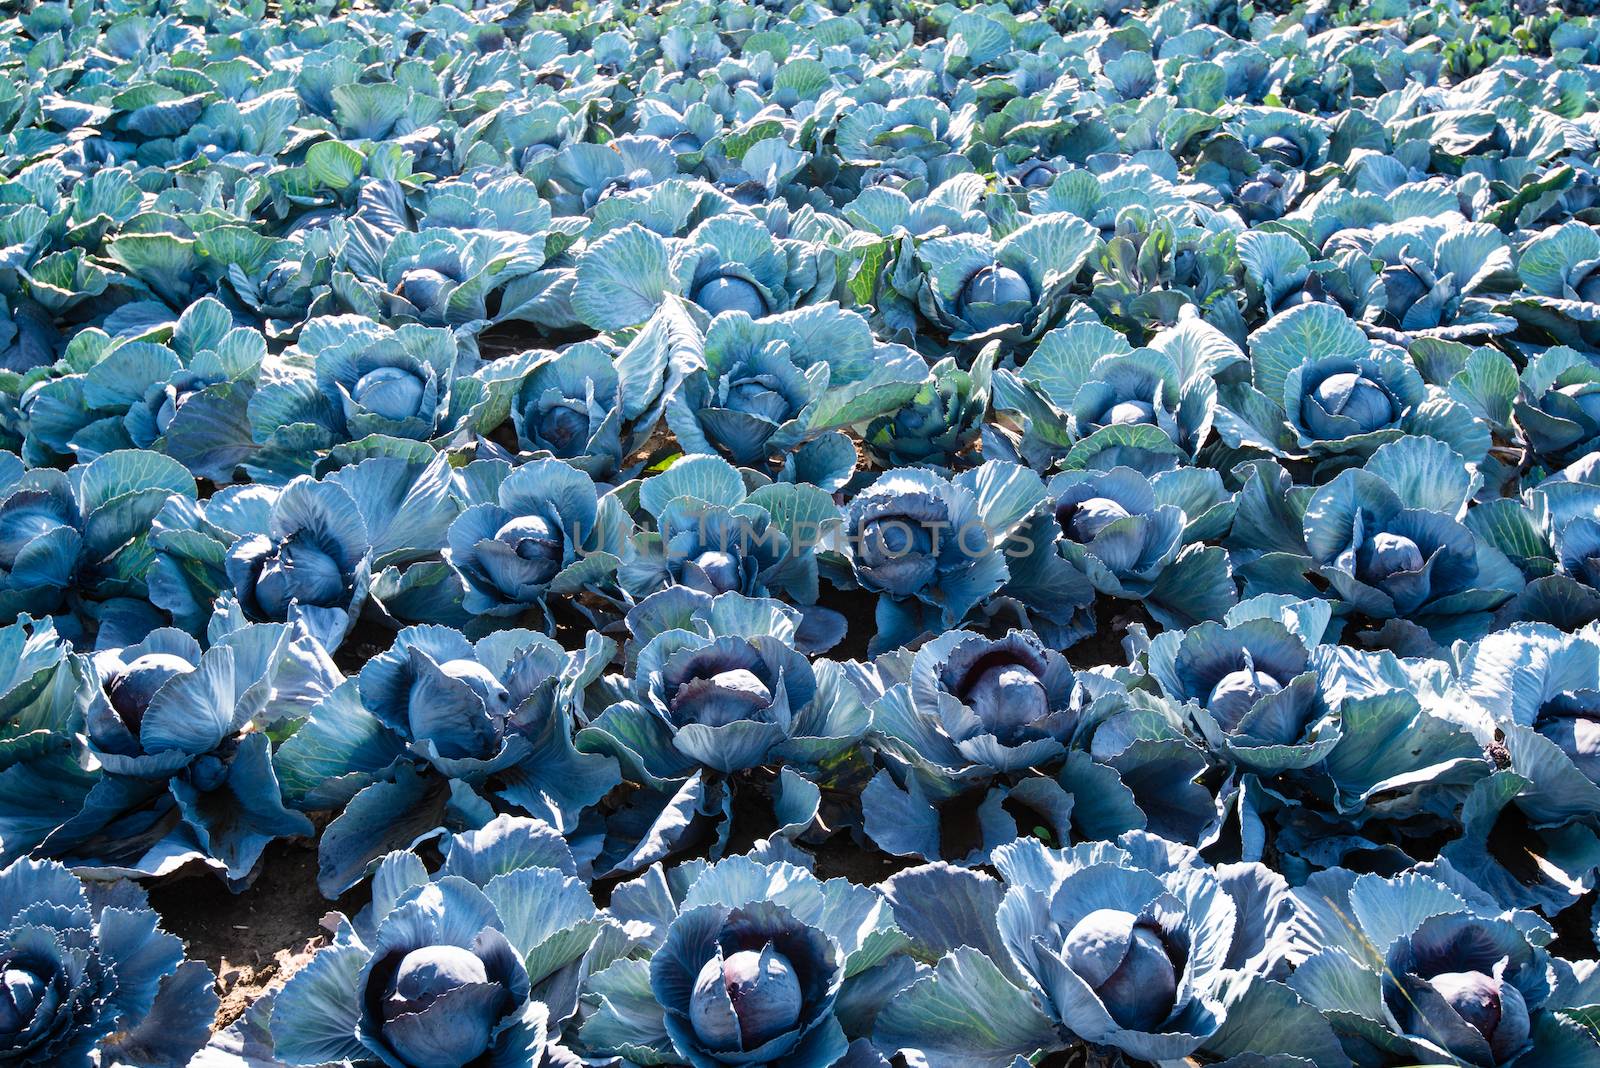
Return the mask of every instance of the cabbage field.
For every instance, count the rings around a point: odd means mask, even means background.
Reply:
[[[1589,0],[1012,0],[6,0],[0,22],[0,1068],[1152,1068],[1600,1068],[1600,19]]]

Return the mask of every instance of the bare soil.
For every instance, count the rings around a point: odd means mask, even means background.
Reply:
[[[205,960],[217,974],[221,1002],[214,1026],[219,1030],[229,1025],[263,994],[278,987],[309,960],[314,951],[328,940],[321,919],[333,910],[354,913],[364,904],[364,891],[357,890],[336,902],[327,901],[316,888],[317,856],[313,841],[274,842],[266,851],[259,878],[246,891],[236,894],[201,866],[162,881],[150,890],[150,902],[162,917],[164,929],[183,938],[191,958]]]

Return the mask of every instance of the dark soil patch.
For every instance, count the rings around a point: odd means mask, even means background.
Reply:
[[[877,596],[861,590],[840,590],[824,584],[817,602],[819,606],[839,612],[847,619],[848,628],[844,637],[838,645],[822,654],[835,661],[854,660],[869,662],[868,645],[876,633],[875,612]]]
[[[853,841],[848,835],[840,835],[814,851],[816,864],[815,873],[819,879],[844,878],[855,884],[873,885],[922,862],[912,858],[896,857],[870,846]]]
[[[1146,632],[1153,635],[1160,630],[1139,606],[1106,598],[1100,598],[1096,606],[1101,623],[1094,633],[1085,637],[1067,648],[1063,653],[1072,666],[1080,670],[1102,666],[1121,667],[1129,662],[1123,642],[1132,624],[1145,626]]]
[[[365,887],[331,903],[316,889],[317,857],[314,842],[274,842],[266,851],[259,878],[248,890],[235,895],[205,868],[194,865],[150,889],[150,902],[162,917],[162,928],[184,939],[190,958],[202,959],[216,971],[221,1002],[216,1019],[217,1030],[229,1025],[263,994],[278,987],[309,961],[314,951],[328,940],[320,920],[332,910],[354,914],[364,903]]]
[[[519,355],[530,350],[555,349],[561,345],[593,338],[592,331],[577,330],[554,334],[544,331],[530,323],[515,320],[496,324],[478,334],[479,355],[486,361]]]
[[[1548,948],[1552,954],[1574,961],[1595,959],[1600,953],[1600,946],[1596,945],[1595,929],[1593,923],[1597,892],[1592,889],[1578,901],[1555,916],[1551,921],[1557,936]]]

